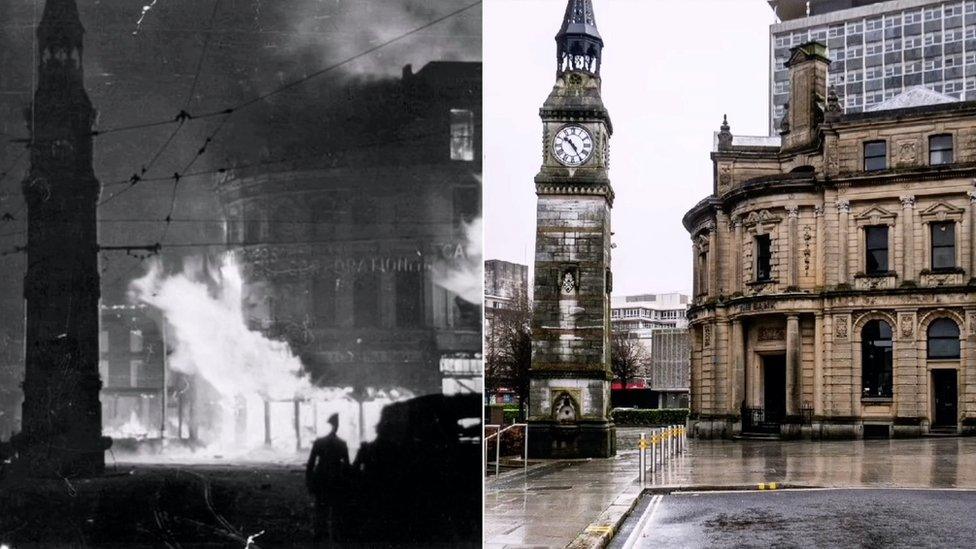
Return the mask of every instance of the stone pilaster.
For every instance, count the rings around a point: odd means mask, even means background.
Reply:
[[[742,242],[743,232],[741,217],[737,216],[732,220],[733,230],[733,239],[732,258],[734,266],[733,271],[734,280],[732,290],[735,293],[743,293],[743,255],[742,251],[743,241]]]
[[[917,271],[915,266],[914,237],[914,215],[915,197],[910,195],[899,197],[903,208],[903,214],[900,221],[902,227],[903,251],[903,267],[902,280],[906,282],[915,280]]]
[[[839,276],[838,277],[838,284],[850,284],[849,267],[849,239],[848,235],[849,227],[850,203],[846,200],[840,200],[837,202],[838,218],[838,245],[837,247]]]
[[[788,313],[786,323],[786,374],[787,396],[787,415],[794,415],[799,413],[802,392],[801,388],[802,382],[799,326],[798,315]]]
[[[708,296],[716,296],[720,295],[719,259],[719,249],[717,232],[713,222],[709,228],[708,238],[709,242],[708,261]]]
[[[826,282],[826,266],[824,260],[824,256],[826,248],[824,237],[824,208],[822,205],[814,207],[815,223],[815,233],[816,237],[815,248],[815,287],[822,288]]]
[[[976,279],[976,191],[969,191],[968,194],[970,198],[969,207],[969,257],[968,274],[971,280]]]
[[[732,369],[732,373],[729,388],[729,413],[734,414],[740,414],[745,393],[746,375],[745,377],[744,346],[744,338],[742,321],[737,318],[732,321],[729,341]]]
[[[798,239],[798,226],[799,207],[795,205],[791,205],[787,207],[788,217],[788,241],[789,249],[787,252],[787,285],[788,289],[795,289],[798,285],[798,265],[797,263],[799,250]]]
[[[823,415],[823,392],[824,384],[823,351],[824,340],[823,333],[824,317],[823,313],[818,311],[814,317],[814,341],[813,345],[814,349],[813,398],[814,417]]]

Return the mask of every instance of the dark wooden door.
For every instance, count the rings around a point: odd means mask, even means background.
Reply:
[[[786,388],[785,355],[776,355],[763,357],[763,384],[764,406],[764,421],[768,423],[781,423],[785,417],[786,411]]]
[[[934,409],[935,414],[933,427],[955,427],[957,423],[957,402],[958,398],[956,370],[933,370],[932,375],[934,394]]]

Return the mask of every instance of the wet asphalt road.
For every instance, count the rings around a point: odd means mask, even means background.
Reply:
[[[660,496],[644,494],[611,543],[610,548],[637,547],[886,547],[976,547],[976,491],[884,489],[830,489],[826,490],[797,490],[679,493]],[[632,535],[638,524],[641,528],[637,535]]]

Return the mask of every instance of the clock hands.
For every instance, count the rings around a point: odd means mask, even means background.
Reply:
[[[575,153],[579,156],[579,150],[576,146],[571,139],[567,138],[566,141],[573,149]]]

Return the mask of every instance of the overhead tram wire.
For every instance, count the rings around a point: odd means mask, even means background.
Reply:
[[[203,46],[199,55],[191,86],[187,93],[181,109],[173,120],[178,124],[161,146],[157,150],[148,163],[142,167],[139,173],[131,175],[128,181],[134,186],[149,172],[183,127],[186,122],[192,118],[187,109],[195,94],[204,61],[208,52],[215,19],[221,0],[214,0],[213,5]],[[118,196],[125,193],[127,189],[122,190],[109,196],[97,205],[100,206],[113,200]]]
[[[287,156],[256,162],[240,164],[232,164],[212,169],[181,173],[180,177],[181,181],[192,178],[210,175],[225,174],[225,173],[304,160],[322,160],[323,153],[317,151],[306,154]],[[329,152],[342,152],[372,147],[382,145],[389,145],[415,141],[416,139],[436,136],[441,134],[441,130],[418,134],[412,134],[393,139],[385,139],[356,143],[350,143],[342,147],[330,147]],[[140,179],[139,183],[154,182],[167,182],[173,180],[173,175],[168,176],[146,177]],[[101,185],[105,188],[132,184],[132,178],[121,180],[117,180]],[[297,165],[282,171],[290,171],[308,168],[328,169],[330,166],[304,165]],[[476,125],[475,130],[480,132],[480,125]]]
[[[227,108],[198,115],[193,115],[183,110],[173,120],[151,123],[156,125],[204,119],[227,114],[217,129],[208,136],[200,150],[204,151],[232,114],[257,103],[267,98],[300,85],[310,80],[337,69],[388,46],[469,10],[481,4],[483,0],[479,0],[471,4],[453,11],[413,29],[324,68],[265,93]],[[99,206],[112,200],[136,185],[141,181],[141,176],[134,174],[129,180],[130,187],[117,192],[101,202]],[[175,199],[175,189],[183,176],[180,171],[165,180],[173,179],[174,183],[174,201]],[[190,167],[203,154],[199,151],[190,162]],[[98,134],[110,133],[116,130],[100,130]],[[122,129],[135,129],[140,125],[133,125]]]
[[[232,113],[252,105],[270,97],[298,86],[308,81],[339,68],[388,46],[436,25],[482,4],[484,0],[479,0],[455,10],[381,43],[334,64],[326,67],[260,95],[225,108],[206,112],[201,114],[188,116],[187,120],[198,120],[210,118]],[[104,129],[91,132],[95,137],[107,134],[176,123],[176,119],[169,119]]]
[[[177,118],[181,115],[187,120],[197,120],[226,115],[211,134],[206,139],[200,148],[184,169],[186,171],[205,153],[208,146],[227,122],[232,114],[282,92],[298,86],[310,80],[342,67],[350,63],[462,13],[482,4],[482,0],[479,0],[446,14],[431,21],[350,57],[265,93],[231,107],[194,116],[183,110]],[[162,241],[168,233],[180,180],[183,176],[177,171],[172,177],[174,184],[169,213],[165,219],[166,221]],[[93,136],[125,130],[169,124],[178,121],[174,120],[161,121],[93,132]],[[102,201],[99,206],[117,197],[135,186],[140,180],[133,179],[130,186]],[[113,285],[133,270],[131,269],[114,281]],[[159,253],[158,247],[155,253]]]
[[[139,175],[133,174],[130,179],[131,185],[103,200],[95,207],[99,207],[123,194],[137,184],[143,175],[147,173],[172,142],[187,120],[193,119],[187,110],[195,94],[204,62],[208,52],[216,16],[221,0],[214,0],[207,31],[201,52],[198,58],[193,80],[185,98],[182,109],[176,116],[177,126],[151,159],[147,166],[143,167]],[[159,253],[159,242],[164,240],[169,228],[169,222],[166,223],[162,235],[154,246],[144,247],[148,254],[136,256],[139,260],[109,284],[113,286],[131,274],[146,258]],[[125,251],[127,255],[131,255],[131,247]],[[203,153],[198,152],[198,156]]]

